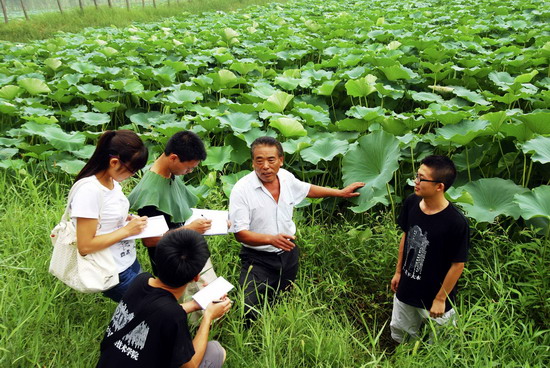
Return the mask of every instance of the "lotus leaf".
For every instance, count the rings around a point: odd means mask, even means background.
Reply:
[[[469,193],[473,200],[474,204],[463,203],[463,207],[469,217],[473,218],[479,222],[487,222],[492,223],[497,216],[510,216],[516,219],[520,216],[521,211],[517,203],[511,200],[516,194],[521,194],[527,192],[527,189],[517,185],[510,180],[506,180],[501,178],[487,178],[467,183],[461,188]]]
[[[21,89],[20,87],[13,85],[7,85],[1,88],[0,89],[0,98],[7,100],[13,100],[19,93]]]
[[[77,112],[72,114],[72,117],[78,121],[84,122],[86,124],[93,126],[97,126],[107,124],[112,120],[109,115],[104,113],[86,112]]]
[[[515,117],[525,123],[529,129],[535,133],[542,134],[550,134],[550,110],[537,110],[531,113],[519,115]]]
[[[275,118],[271,120],[269,125],[276,129],[280,131],[283,136],[288,137],[296,137],[303,136],[307,135],[307,132],[299,121],[294,118],[288,117],[281,117],[279,118]]]
[[[282,144],[283,149],[286,154],[293,154],[311,146],[311,138],[307,136],[306,136],[295,139],[291,139],[284,142]]]
[[[371,94],[376,91],[376,76],[370,74],[362,78],[355,80],[352,79],[345,83],[345,87],[348,95],[355,97],[365,97]]]
[[[209,147],[207,150],[207,158],[202,163],[211,170],[222,171],[224,166],[231,161],[231,153],[233,149],[231,146],[225,146],[221,147]]]
[[[392,180],[393,174],[399,167],[398,161],[400,156],[399,141],[392,135],[383,131],[377,131],[377,132],[362,136],[358,140],[358,145],[350,149],[344,157],[342,166],[343,180],[345,186],[357,181],[361,181],[366,183],[365,187],[358,190],[361,195],[352,200],[357,206],[351,209],[357,212],[365,211],[378,203],[382,202],[382,198],[387,194],[386,189],[387,183]]]
[[[70,159],[64,159],[62,160],[56,161],[55,166],[58,166],[63,171],[73,176],[78,174],[82,169],[86,163],[84,161],[76,159],[68,160]]]
[[[334,157],[338,155],[342,155],[346,153],[349,147],[349,143],[346,141],[328,138],[325,138],[314,142],[312,146],[308,148],[303,149],[300,153],[303,159],[308,162],[312,163],[316,166],[320,160],[331,161]]]
[[[454,142],[458,143],[462,145],[466,145],[472,141],[472,140],[481,135],[484,134],[489,122],[482,120],[476,120],[472,121],[466,120],[460,123],[452,125],[447,125],[443,127],[436,129],[436,133],[445,139]]]
[[[283,112],[286,107],[291,100],[294,96],[286,93],[282,91],[277,91],[268,98],[264,104],[264,108],[268,111],[274,113],[279,113]]]
[[[532,153],[531,160],[538,162],[545,164],[550,162],[550,137],[539,136],[528,141],[523,144],[522,149],[525,154]]]
[[[527,220],[533,218],[542,217],[550,220],[550,186],[544,185],[533,189],[534,190],[524,193],[515,195],[515,200],[521,210],[521,217]]]
[[[19,85],[32,95],[37,95],[43,93],[50,93],[51,91],[47,84],[42,80],[35,78],[25,78],[18,81]]]
[[[243,133],[249,131],[252,127],[256,127],[260,126],[260,122],[257,119],[257,114],[248,114],[238,112],[234,113],[230,113],[226,115],[218,117],[218,119],[223,125],[230,126],[233,131],[237,133]]]
[[[224,139],[224,144],[232,147],[231,156],[231,162],[233,162],[240,165],[247,161],[250,157],[250,150],[246,144],[246,142],[234,135],[227,135]]]
[[[237,181],[241,179],[243,177],[251,172],[250,170],[243,170],[236,173],[227,175],[221,176],[222,188],[225,195],[229,198],[231,192],[233,188]]]

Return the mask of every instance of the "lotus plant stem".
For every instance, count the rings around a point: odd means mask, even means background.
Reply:
[[[414,154],[414,149],[412,145],[410,145],[411,157],[411,161],[413,172],[414,173],[416,173],[415,165]]]
[[[331,107],[333,114],[334,122],[338,121],[337,120],[336,111],[335,112],[335,107],[334,107],[335,105],[332,94],[331,95],[330,97],[331,101]]]
[[[468,148],[466,145],[465,150],[466,154],[467,168],[468,174],[468,178],[470,182],[472,181],[471,177],[470,164],[469,159]]]
[[[498,139],[498,143],[502,157],[508,173],[509,179],[511,179],[511,173],[505,158],[504,155],[503,149],[502,148],[501,141],[502,140]]]
[[[391,191],[389,183],[386,183],[386,186],[391,205],[392,211],[392,218],[395,222],[395,206],[393,198],[391,194]]]
[[[530,161],[528,172],[525,185],[527,187],[530,180],[530,178],[532,170],[533,165],[533,161]]]
[[[522,175],[522,186],[525,187],[526,187],[526,181],[525,183],[526,173],[526,158],[527,160],[525,153],[524,155],[524,159]]]

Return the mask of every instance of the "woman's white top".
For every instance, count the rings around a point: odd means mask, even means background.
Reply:
[[[75,194],[70,205],[70,214],[72,220],[76,227],[76,218],[82,218],[99,219],[98,227],[96,232],[96,236],[110,233],[124,226],[129,212],[129,202],[123,192],[119,183],[113,180],[114,188],[111,190],[102,185],[94,175],[80,180],[85,181]],[[119,273],[125,270],[135,262],[136,258],[135,240],[122,240],[109,247],[111,251]],[[101,208],[101,216],[99,213]]]

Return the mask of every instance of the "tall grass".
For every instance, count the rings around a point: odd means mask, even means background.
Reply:
[[[233,309],[225,318],[213,325],[212,337],[218,339],[227,350],[227,367],[443,367],[545,367],[550,363],[549,332],[548,243],[526,231],[517,234],[517,239],[510,239],[506,231],[497,225],[475,232],[471,256],[461,284],[457,308],[460,317],[456,325],[439,330],[431,344],[425,339],[395,347],[388,332],[392,295],[388,285],[394,269],[399,232],[388,214],[349,217],[345,215],[320,224],[298,211],[298,243],[302,251],[301,267],[295,289],[284,295],[277,304],[261,306],[261,319],[248,330],[243,327],[242,291],[236,290],[229,295],[235,302]],[[23,172],[14,176],[2,170],[0,174],[0,245],[0,280],[3,286],[0,292],[0,367],[90,367],[97,361],[100,339],[116,304],[98,295],[77,293],[62,285],[46,272],[52,247],[47,236],[63,212],[68,185],[62,178],[29,176]],[[208,237],[216,272],[237,285],[239,271],[238,244],[231,236]],[[214,191],[204,205],[219,208],[227,205],[221,193]],[[144,249],[140,246],[138,255],[144,269],[150,269]],[[426,336],[432,330],[426,326]]]
[[[169,17],[185,16],[185,13],[199,13],[207,11],[234,11],[244,7],[256,4],[260,5],[275,2],[283,2],[287,0],[193,0],[191,1],[183,1],[178,4],[174,1],[169,5],[158,5],[156,9],[149,5],[144,8],[140,6],[131,7],[130,11],[124,8],[115,7],[110,8],[104,4],[97,9],[92,6],[84,8],[84,12],[79,9],[66,10],[63,14],[56,12],[33,15],[29,21],[22,19],[13,20],[6,24],[0,24],[0,40],[15,42],[27,42],[33,40],[52,38],[58,32],[78,32],[88,27],[105,27],[109,26],[124,27],[134,22],[153,22]]]

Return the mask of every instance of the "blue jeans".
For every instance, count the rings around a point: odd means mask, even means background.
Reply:
[[[134,263],[129,267],[125,270],[119,274],[119,284],[118,284],[112,288],[102,292],[103,295],[109,298],[118,303],[122,298],[124,294],[136,276],[141,273],[141,268],[137,258]]]

